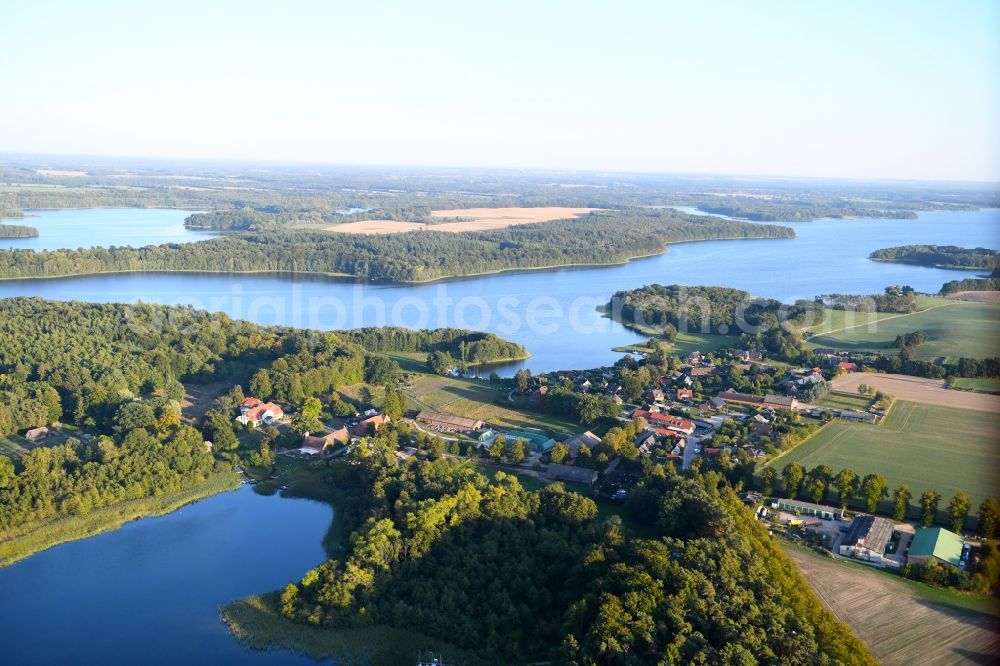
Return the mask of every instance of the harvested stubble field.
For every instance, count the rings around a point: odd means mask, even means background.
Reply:
[[[1000,303],[1000,291],[961,291],[948,294],[946,298],[955,300],[974,301],[979,302]]]
[[[831,383],[832,390],[856,394],[859,384],[866,384],[891,395],[900,400],[940,406],[997,413],[1000,412],[1000,396],[947,389],[943,380],[922,378],[907,375],[862,373],[851,373],[834,379]]]
[[[996,663],[1000,658],[1000,620],[997,616],[996,600],[982,597],[966,597],[903,580],[861,565],[832,559],[797,547],[788,547],[786,551],[826,605],[862,639],[886,666],[908,664],[939,665]]]
[[[505,208],[477,208],[440,210],[432,211],[431,217],[443,221],[432,224],[386,220],[369,220],[331,226],[326,230],[341,233],[374,234],[384,234],[423,230],[454,233],[482,231],[501,229],[513,226],[569,219],[587,214],[596,210],[591,208],[549,207],[509,207]]]

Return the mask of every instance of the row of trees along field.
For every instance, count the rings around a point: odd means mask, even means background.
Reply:
[[[906,245],[877,250],[869,255],[870,259],[889,262],[915,264],[950,269],[994,270],[1000,267],[1000,253],[987,248],[964,248],[956,246],[921,245]]]
[[[24,225],[4,224],[0,224],[0,239],[5,238],[25,238],[36,237],[39,235],[38,231],[35,227]]]
[[[1000,276],[997,275],[998,271],[994,270],[990,278],[968,278],[961,280],[955,280],[944,283],[941,289],[941,294],[946,295],[953,293],[964,291],[995,291],[1000,290]]]
[[[793,237],[794,232],[788,228],[685,215],[671,211],[628,209],[624,211],[598,211],[579,219],[513,227],[502,230],[457,234],[427,231],[380,235],[335,234],[319,231],[270,230],[241,232],[199,242],[131,248],[119,247],[45,251],[15,250],[0,255],[0,277],[13,278],[96,273],[103,271],[154,271],[187,270],[216,272],[263,271],[344,274],[370,279],[405,282],[502,270],[573,264],[606,264],[663,251],[669,242],[730,238]]]
[[[832,294],[817,296],[816,300],[825,307],[833,309],[848,310],[865,313],[869,312],[910,313],[916,311],[916,292],[908,285],[901,286],[895,285],[886,287],[883,294],[858,295],[854,294]]]
[[[863,363],[862,367],[890,373],[932,378],[961,377],[1000,377],[1000,357],[991,357],[980,359],[962,357],[954,362],[938,363],[912,358],[914,351],[912,347],[905,347],[900,350],[900,355],[881,355],[870,361]]]
[[[447,460],[400,462],[395,455],[398,435],[389,428],[355,448],[349,460],[332,464],[331,475],[350,498],[340,514],[352,532],[342,556],[313,569],[281,592],[281,612],[291,619],[316,626],[347,627],[377,623],[417,629],[504,662],[550,659],[579,663],[748,663],[875,664],[867,648],[825,609],[785,555],[750,516],[720,474],[680,476],[671,467],[655,466],[646,474],[625,507],[630,522],[650,536],[639,539],[615,517],[603,522],[593,501],[555,484],[533,493],[523,488],[515,477],[499,473],[492,482],[468,466]]]
[[[892,516],[899,521],[915,513],[910,501],[913,497],[906,484],[901,485],[891,494],[884,477],[878,474],[869,474],[863,477],[850,468],[845,468],[835,475],[828,465],[820,465],[808,471],[799,463],[791,462],[779,472],[775,467],[765,467],[760,473],[760,489],[766,496],[776,492],[785,497],[802,499],[817,503],[825,502],[830,493],[836,495],[838,505],[844,508],[850,505],[855,505],[869,512],[876,512],[882,502],[891,498],[893,503]],[[948,506],[949,528],[958,533],[965,529],[971,507],[967,495],[959,490]],[[979,508],[977,531],[989,539],[995,535],[1000,517],[997,501],[989,498]],[[923,526],[930,526],[936,520],[941,496],[938,492],[929,489],[921,495],[919,507],[919,517]]]

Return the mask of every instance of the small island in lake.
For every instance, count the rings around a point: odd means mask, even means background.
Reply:
[[[26,225],[22,225],[4,224],[0,223],[0,238],[31,238],[39,236],[38,230],[34,227]]]
[[[914,264],[938,268],[962,270],[994,270],[1000,267],[1000,255],[997,251],[982,247],[974,248],[963,248],[955,246],[921,245],[907,245],[877,250],[869,255],[870,259],[877,261]]]

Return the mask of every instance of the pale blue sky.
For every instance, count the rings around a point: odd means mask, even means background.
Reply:
[[[25,152],[254,159],[351,163],[524,167],[1000,181],[1000,4],[994,0],[952,2],[493,2],[148,2],[63,2],[0,0],[0,152]]]

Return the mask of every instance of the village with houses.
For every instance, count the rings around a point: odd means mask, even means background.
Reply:
[[[463,415],[425,409],[407,409],[399,418],[412,432],[411,440],[400,444],[400,458],[425,453],[431,440],[438,439],[448,444],[440,455],[469,456],[513,467],[539,478],[562,481],[612,499],[623,500],[629,492],[629,470],[645,464],[672,463],[682,469],[703,465],[721,456],[753,467],[769,460],[815,425],[833,419],[875,424],[884,414],[883,403],[892,397],[872,395],[868,411],[815,404],[829,392],[828,381],[836,375],[857,371],[857,365],[832,351],[825,367],[793,368],[767,362],[759,350],[704,354],[695,352],[679,362],[674,357],[662,373],[645,374],[648,385],[636,387],[634,379],[641,364],[629,357],[614,367],[519,377],[505,399],[513,408],[548,413],[561,396],[597,398],[607,409],[590,429],[559,433],[539,426],[510,427]],[[352,416],[326,420],[324,432],[306,432],[294,443],[276,451],[280,455],[312,459],[344,455],[353,444],[393,421],[391,417],[373,406]],[[281,426],[289,420],[281,406],[249,396],[240,403],[234,420],[247,429]],[[747,392],[747,385],[767,388],[760,394]]]
[[[968,589],[989,558],[988,539],[904,511],[902,518],[863,506],[860,474],[851,497],[832,504],[835,480],[828,474],[814,502],[809,499],[815,469],[799,481],[799,489],[789,492],[778,473],[783,458],[828,426],[839,422],[877,430],[893,410],[895,397],[866,384],[865,359],[830,350],[817,350],[809,366],[799,367],[768,359],[762,351],[722,350],[656,359],[655,354],[624,357],[616,366],[532,375],[524,370],[508,380],[469,378],[449,367],[443,374],[421,369],[402,374],[396,387],[346,387],[339,397],[357,410],[339,417],[324,409],[319,427],[305,432],[293,425],[300,406],[244,397],[233,413],[233,421],[247,434],[276,428],[283,436],[273,441],[278,463],[265,481],[284,492],[283,475],[298,465],[313,469],[348,456],[379,432],[398,444],[394,455],[402,462],[420,464],[446,458],[481,467],[486,473],[510,473],[532,488],[555,483],[594,499],[603,510],[627,520],[629,497],[654,466],[667,465],[680,472],[726,476],[755,519],[792,554],[802,549],[846,566],[891,573],[944,588]],[[473,400],[447,402],[430,400],[443,387],[490,397],[490,403]],[[855,376],[861,379],[850,396],[840,386]],[[840,576],[857,577],[847,569]],[[392,393],[402,400],[392,405]],[[262,482],[247,475],[247,483]]]

